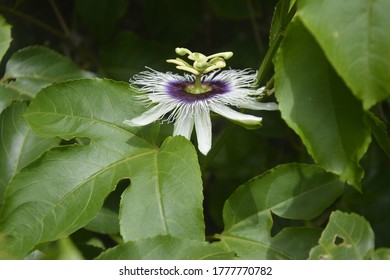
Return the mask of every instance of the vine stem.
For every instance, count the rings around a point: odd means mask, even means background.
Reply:
[[[276,32],[276,37],[272,40],[269,48],[261,64],[255,81],[252,87],[257,88],[261,84],[265,83],[265,79],[272,65],[272,61],[282,41],[284,36],[285,30],[288,24],[292,19],[295,14],[296,10],[296,1],[290,10],[289,7],[290,0],[283,0],[281,3],[281,12],[280,10],[281,16],[280,27],[277,33]]]

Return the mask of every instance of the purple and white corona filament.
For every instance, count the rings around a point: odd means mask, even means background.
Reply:
[[[140,100],[151,107],[141,115],[130,120],[125,120],[124,123],[133,126],[144,126],[162,118],[167,115],[166,120],[174,123],[173,136],[181,135],[190,140],[194,125],[196,132],[199,151],[205,155],[210,151],[212,142],[212,128],[210,116],[211,111],[216,113],[228,119],[248,127],[261,125],[262,118],[255,116],[238,112],[228,106],[256,110],[278,110],[277,103],[260,103],[256,99],[262,96],[264,88],[256,90],[250,88],[256,77],[256,72],[249,70],[214,70],[226,66],[224,59],[231,57],[232,53],[221,53],[206,57],[199,53],[193,53],[186,49],[177,48],[176,52],[180,55],[188,54],[190,59],[194,61],[193,66],[178,58],[167,62],[178,64],[177,68],[191,73],[182,75],[160,72],[150,69],[134,76],[130,81],[132,85],[136,85],[143,94],[136,96]]]

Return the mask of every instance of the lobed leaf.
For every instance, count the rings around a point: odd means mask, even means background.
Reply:
[[[330,219],[319,240],[319,245],[313,248],[310,252],[310,259],[328,259],[337,260],[368,259],[374,249],[374,234],[368,222],[362,217],[354,213],[349,214],[336,211],[331,214]]]
[[[2,204],[3,196],[8,184],[19,171],[26,166],[38,158],[46,151],[58,145],[61,139],[57,138],[45,139],[33,132],[26,121],[22,119],[22,115],[27,108],[27,104],[23,102],[15,103],[10,106],[0,114],[0,207]]]
[[[132,186],[123,192],[120,213],[120,225],[122,238],[126,241],[159,235],[168,235],[203,241],[204,235],[203,209],[201,205],[203,199],[201,175],[194,147],[188,144],[184,145],[184,138],[180,137],[166,139],[158,152],[151,157],[137,163],[137,171],[136,178],[139,178],[140,182],[132,178]]]
[[[194,196],[189,206],[192,211],[186,211],[188,200],[177,199],[174,203],[161,205],[165,210],[164,215],[158,216],[165,221],[151,225],[155,231],[162,232],[158,228],[174,221],[180,221],[168,232],[172,235],[187,238],[188,234],[196,239],[204,238],[203,226],[202,204],[200,172],[191,173],[187,170],[200,170],[195,160],[197,154],[191,143],[182,137],[167,138],[160,150],[152,143],[154,133],[147,131],[159,129],[154,126],[145,129],[124,127],[123,120],[140,114],[146,108],[135,101],[127,83],[96,79],[84,79],[55,84],[43,89],[31,103],[24,116],[34,131],[47,137],[60,137],[68,140],[77,137],[85,137],[90,139],[90,145],[69,145],[50,150],[38,161],[26,168],[15,177],[8,189],[1,214],[0,231],[6,235],[4,244],[1,244],[10,255],[23,257],[38,244],[59,239],[67,236],[87,224],[97,215],[107,196],[121,179],[130,178],[133,191],[129,192],[132,200],[145,203],[151,199],[165,203],[169,195],[186,191]],[[130,219],[135,227],[141,226],[147,221],[156,221],[156,213],[151,211],[142,216],[135,213],[121,211],[121,221],[126,226],[126,219]],[[169,190],[168,194],[164,189],[165,181],[175,175],[177,178],[176,182]],[[159,182],[151,189],[151,181]],[[125,198],[122,203],[122,207],[127,207]],[[163,191],[155,192],[161,186]],[[178,160],[185,157],[188,161]],[[122,232],[126,235],[126,227]],[[185,220],[182,215],[188,215]],[[176,209],[186,210],[180,212]],[[172,159],[176,160],[167,164]]]
[[[221,242],[230,250],[237,252],[238,256],[245,259],[291,259],[306,258],[310,249],[315,243],[319,236],[319,229],[303,228],[284,229],[274,237],[271,236],[272,221],[271,212],[281,217],[291,219],[311,219],[317,216],[333,202],[343,191],[343,185],[335,175],[325,172],[321,167],[299,164],[287,164],[276,167],[260,176],[254,178],[238,188],[229,198],[224,205],[223,216],[225,228],[221,236]]]
[[[325,0],[315,1],[305,0],[300,2],[298,14],[307,28],[319,43],[329,60],[351,90],[363,103],[365,109],[369,109],[372,105],[389,97],[390,93],[390,38],[388,34],[388,26],[390,26],[390,18],[387,11],[390,10],[390,2],[386,0],[369,1],[365,0],[348,0],[344,1],[334,0]]]
[[[293,130],[299,135],[313,159],[326,170],[339,175],[342,179],[360,190],[360,181],[365,173],[358,163],[367,150],[371,140],[370,131],[364,122],[365,114],[360,103],[350,92],[343,82],[337,75],[326,59],[322,51],[314,39],[299,20],[295,19],[290,24],[276,60],[275,91],[282,117]]]
[[[130,241],[108,250],[100,255],[97,259],[102,260],[116,260],[120,259],[139,260],[200,260],[233,259],[233,253],[225,250],[218,246],[204,242],[195,240],[183,239],[178,238],[167,235],[168,236],[157,236],[150,238],[141,239],[134,241]]]

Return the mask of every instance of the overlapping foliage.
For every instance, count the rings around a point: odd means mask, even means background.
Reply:
[[[122,122],[141,113],[147,109],[135,100],[133,90],[125,80],[146,65],[157,67],[170,55],[170,43],[189,44],[198,31],[200,6],[191,1],[180,1],[159,1],[159,5],[189,23],[183,26],[169,21],[148,1],[136,2],[144,8],[145,29],[155,41],[127,29],[114,36],[130,2],[101,0],[94,10],[89,8],[95,1],[77,1],[75,8],[81,23],[100,47],[98,57],[92,57],[84,51],[76,52],[74,61],[47,47],[31,46],[12,51],[11,25],[0,16],[0,58],[5,66],[0,86],[0,258],[169,259],[389,259],[390,250],[382,247],[390,246],[388,235],[390,203],[389,172],[390,141],[387,130],[390,88],[390,42],[387,35],[389,1],[348,0],[292,1],[282,0],[273,7],[252,0],[248,8],[235,1],[212,1],[212,12],[227,24],[232,21],[232,49],[243,50],[237,55],[240,67],[257,67],[249,64],[255,60],[261,62],[258,84],[274,87],[276,100],[281,111],[264,114],[264,127],[256,131],[247,131],[240,127],[216,120],[216,142],[208,157],[198,154],[193,144],[182,137],[167,137],[170,128],[156,123],[143,128],[129,128]],[[256,36],[261,55],[238,42],[243,36],[234,21],[259,19],[267,10],[273,13],[268,49]],[[218,49],[230,46],[219,42],[212,46]]]

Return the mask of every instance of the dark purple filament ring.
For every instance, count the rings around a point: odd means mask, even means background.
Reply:
[[[214,97],[217,95],[225,94],[229,92],[230,88],[229,84],[220,80],[215,81],[207,82],[201,82],[205,87],[209,89],[207,92],[196,94],[189,93],[186,89],[187,89],[193,85],[193,83],[185,81],[186,82],[180,81],[171,81],[167,83],[166,89],[168,94],[173,98],[182,102],[187,103],[193,103],[202,100],[206,100]]]

